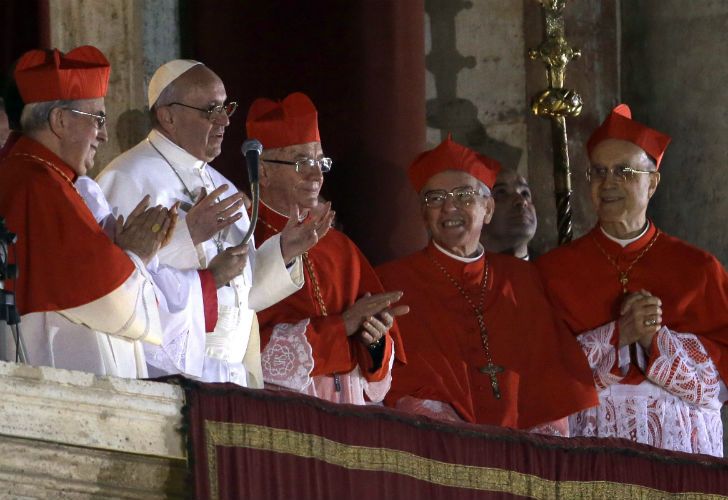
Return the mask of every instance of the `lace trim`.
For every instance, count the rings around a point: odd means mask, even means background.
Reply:
[[[569,419],[571,436],[602,437],[617,437],[666,449],[694,453],[702,453],[722,457],[723,453],[723,428],[719,410],[697,407],[689,404],[663,390],[657,388],[660,394],[656,397],[647,394],[654,393],[655,386],[649,382],[644,382],[639,386],[630,386],[631,390],[628,397],[616,390],[606,395],[600,394],[600,405],[574,414]],[[647,395],[642,396],[634,394],[642,388]]]
[[[306,337],[306,330],[310,321],[306,319],[295,324],[280,323],[275,326],[270,340],[261,355],[261,360],[264,382],[298,391],[302,391],[312,383],[310,375],[314,367],[313,350]]]
[[[592,330],[584,333],[578,336],[577,340],[585,355],[592,370],[596,389],[604,389],[611,385],[618,383],[623,378],[611,372],[615,364],[617,357],[617,351],[611,341],[614,333],[615,325],[614,321]]]
[[[686,402],[701,406],[720,408],[718,397],[720,390],[720,377],[714,364],[701,342],[694,334],[671,332],[664,326],[657,334],[656,343],[659,354],[649,368],[647,375],[650,380]]]

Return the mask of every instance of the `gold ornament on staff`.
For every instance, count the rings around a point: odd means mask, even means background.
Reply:
[[[570,201],[572,192],[566,129],[566,117],[578,116],[582,109],[582,99],[575,90],[564,88],[565,71],[567,63],[581,56],[580,50],[570,47],[565,38],[563,11],[567,0],[540,0],[544,16],[545,38],[537,48],[529,50],[529,57],[534,60],[539,59],[546,65],[548,88],[534,97],[531,106],[532,112],[537,116],[549,118],[551,122],[553,155],[554,161],[553,171],[557,210],[558,244],[562,245],[572,240],[572,219]]]

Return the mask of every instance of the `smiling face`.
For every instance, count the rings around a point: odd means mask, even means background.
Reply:
[[[72,112],[68,109],[56,108],[52,111],[62,128],[57,130],[61,133],[60,139],[59,156],[80,176],[84,175],[93,167],[96,153],[99,146],[108,139],[106,124],[98,128],[96,118]],[[75,101],[73,109],[84,112],[99,115],[105,115],[105,109],[104,98]]]
[[[268,162],[265,160],[294,161],[305,159],[319,159],[324,157],[320,141],[266,150],[261,159],[260,182],[262,198],[268,206],[283,214],[288,214],[291,205],[296,204],[301,212],[315,207],[318,203],[318,199],[323,183],[323,175],[319,167],[305,168],[297,173],[295,166]]]
[[[197,65],[183,74],[172,83],[174,87],[170,97],[172,102],[177,102],[185,105],[174,104],[159,106],[155,112],[162,132],[176,144],[198,159],[209,163],[221,153],[221,147],[226,127],[231,123],[225,113],[213,113],[211,120],[207,112],[193,109],[188,106],[205,110],[213,106],[224,104],[227,96],[223,82],[217,75],[204,65]]]
[[[438,208],[428,208],[424,202],[424,196],[429,192],[442,190],[448,192],[458,188],[472,188],[478,193],[480,189],[478,180],[469,174],[458,170],[448,170],[439,173],[430,178],[420,192],[423,219],[432,239],[439,245],[454,254],[465,257],[473,255],[477,251],[480,235],[483,225],[489,222],[493,213],[493,201],[492,197],[475,196],[473,202],[465,206],[457,206],[454,196],[447,196],[443,205]]]
[[[631,238],[640,232],[646,223],[646,212],[649,201],[659,184],[660,176],[654,164],[643,150],[631,142],[614,139],[607,139],[598,144],[592,151],[590,159],[592,167],[600,167],[608,169],[623,167],[653,172],[649,174],[638,174],[626,179],[619,179],[610,173],[605,179],[592,178],[590,186],[592,202],[598,217],[600,225],[611,235],[620,238]]]

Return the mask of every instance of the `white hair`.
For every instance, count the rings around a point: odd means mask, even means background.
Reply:
[[[20,120],[21,130],[26,133],[32,132],[43,129],[48,126],[51,111],[56,108],[76,108],[80,102],[79,100],[55,100],[53,101],[46,101],[26,104],[23,108]]]

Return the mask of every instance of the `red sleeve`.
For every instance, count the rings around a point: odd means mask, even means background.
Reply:
[[[346,330],[341,315],[331,315],[311,318],[306,333],[307,339],[312,346],[314,365],[311,376],[322,375],[330,375],[336,373],[346,373],[352,370],[353,360],[353,348],[351,339],[346,335]]]
[[[0,170],[0,216],[5,217],[7,228],[17,234],[16,258],[20,274],[14,285],[20,314],[67,309],[89,303],[115,290],[127,280],[134,270],[134,265],[128,256],[107,237],[79,195],[71,185],[48,167],[11,156],[2,163]]]
[[[210,270],[205,269],[203,270],[198,270],[198,272],[201,284],[205,323],[205,332],[213,332],[218,320],[218,308],[217,289],[214,277]]]
[[[378,382],[384,379],[389,371],[389,362],[392,356],[393,342],[391,337],[388,334],[385,339],[384,350],[381,361],[375,369],[374,360],[371,352],[367,347],[357,340],[353,340],[355,352],[362,374],[368,382]]]

